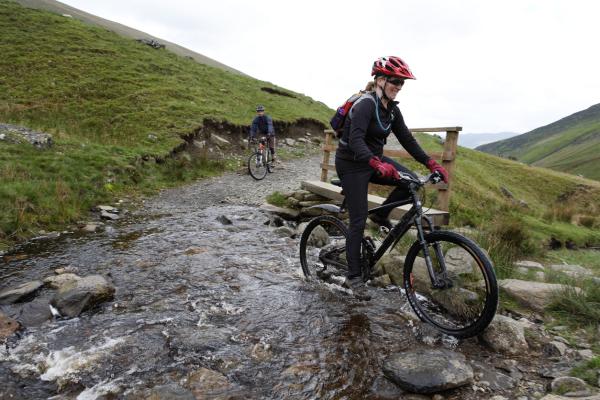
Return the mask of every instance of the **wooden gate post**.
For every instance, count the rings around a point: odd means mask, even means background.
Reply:
[[[449,178],[448,183],[445,188],[440,188],[438,191],[437,205],[435,206],[440,210],[449,211],[449,205],[451,185],[454,166],[459,132],[460,128],[457,127],[456,130],[446,130],[446,138],[444,144],[444,151],[442,157],[442,165],[448,173]]]
[[[325,142],[323,148],[323,156],[321,168],[322,168],[320,180],[323,182],[327,182],[328,176],[328,167],[330,156],[330,152],[332,147],[333,141],[333,130],[328,129],[324,130],[325,136]]]

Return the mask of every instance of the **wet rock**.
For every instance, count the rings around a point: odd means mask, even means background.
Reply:
[[[514,279],[505,279],[498,282],[499,286],[505,290],[510,295],[515,298],[524,305],[531,308],[536,311],[543,311],[545,307],[549,305],[555,292],[571,288],[577,292],[581,292],[580,288],[571,287],[566,285],[537,282],[526,281]]]
[[[273,355],[271,349],[271,345],[262,343],[258,343],[251,347],[250,356],[254,359],[258,361],[264,362],[270,360]]]
[[[74,317],[100,303],[112,299],[115,291],[115,288],[107,282],[105,278],[99,275],[91,275],[82,278],[69,284],[62,286],[50,303],[57,308],[61,315],[69,317]]]
[[[23,304],[18,313],[17,318],[21,325],[25,327],[33,327],[41,325],[45,322],[52,319],[52,315],[49,304],[47,300],[40,299],[32,302]]]
[[[55,289],[60,289],[65,286],[72,285],[77,281],[82,278],[72,273],[61,273],[63,274],[48,277],[43,280],[44,284],[49,287]]]
[[[99,225],[97,224],[89,223],[80,228],[81,231],[89,233],[93,233],[97,231],[99,227]]]
[[[19,323],[15,319],[11,318],[4,314],[5,313],[0,312],[0,341],[10,336],[20,328]]]
[[[108,212],[103,210],[102,212],[101,210],[100,218],[110,220],[117,220],[120,218],[119,215]]]
[[[43,282],[39,281],[31,281],[20,285],[13,288],[10,288],[0,292],[0,305],[4,305],[11,304],[21,301],[30,297],[34,295],[37,290],[43,286]]]
[[[308,245],[313,247],[322,248],[330,243],[330,239],[329,235],[325,229],[321,226],[317,226],[312,232],[307,242]]]
[[[528,345],[524,333],[524,327],[511,318],[498,314],[494,318],[491,323],[481,336],[482,340],[493,349],[500,352],[511,354],[518,354],[528,350]]]
[[[322,215],[324,214],[324,210],[320,208],[302,208],[299,212],[300,217],[305,218],[311,218]]]
[[[201,353],[208,351],[212,351],[227,347],[231,342],[231,337],[234,332],[227,328],[206,328],[191,327],[187,328],[183,328],[173,333],[170,345],[172,349],[176,350],[180,354],[186,354],[190,352]]]
[[[375,278],[374,278],[371,283],[373,286],[378,287],[385,288],[391,285],[392,283],[390,276],[386,274],[383,275]]]
[[[285,140],[284,138],[284,143],[288,146],[293,146],[297,143],[296,142],[294,139],[290,138],[286,138]]]
[[[114,214],[118,214],[119,212],[119,210],[117,208],[110,206],[103,205],[99,205],[95,207],[97,211],[103,211]]]
[[[292,237],[296,235],[296,231],[293,229],[285,226],[281,226],[273,230],[273,233],[279,237]]]
[[[223,392],[230,388],[231,384],[224,375],[216,371],[205,368],[201,368],[188,374],[187,381],[185,386],[192,392],[196,399],[201,399],[210,398],[215,395]]]
[[[232,222],[229,218],[224,215],[221,215],[216,218],[216,220],[219,222],[224,225],[231,225],[232,223]]]
[[[269,221],[269,225],[272,226],[279,227],[284,226],[285,222],[282,218],[276,215],[272,215]]]
[[[285,219],[292,220],[296,219],[299,215],[299,211],[287,208],[278,207],[270,204],[265,203],[260,206],[261,210],[277,215]]]
[[[193,247],[188,247],[184,252],[185,255],[192,255],[205,253],[209,250],[208,249],[204,247],[200,247],[192,246]]]
[[[473,371],[462,354],[443,349],[420,349],[391,355],[384,361],[383,368],[384,374],[403,389],[417,393],[434,393],[449,389],[459,387],[471,383],[473,379]]]
[[[58,274],[70,273],[77,274],[78,272],[78,268],[73,266],[67,266],[65,267],[57,268],[54,270],[55,274],[60,275]]]
[[[157,386],[149,390],[148,395],[143,397],[147,400],[196,400],[196,398],[192,392],[174,383],[170,383],[165,385]]]

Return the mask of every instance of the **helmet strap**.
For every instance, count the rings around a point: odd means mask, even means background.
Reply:
[[[387,78],[384,82],[384,83],[383,87],[379,87],[377,84],[376,86],[381,92],[381,96],[378,96],[382,99],[386,100],[386,102],[389,102],[391,100],[386,94],[385,90],[387,82]]]

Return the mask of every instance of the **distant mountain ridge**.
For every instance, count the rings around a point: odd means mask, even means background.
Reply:
[[[579,174],[589,178],[600,180],[600,170],[597,166],[600,161],[600,103],[575,113],[550,124],[515,137],[479,146],[475,149],[504,157],[513,158],[531,165],[549,168],[573,174]]]
[[[44,10],[63,15],[68,15],[81,21],[89,24],[101,27],[125,37],[136,39],[143,39],[154,40],[164,45],[166,49],[178,55],[191,58],[198,62],[238,74],[248,76],[242,72],[208,57],[188,49],[184,47],[149,34],[129,27],[94,15],[54,0],[15,0],[15,2],[25,7]]]
[[[519,133],[513,132],[499,132],[495,133],[460,133],[458,143],[461,146],[473,149],[477,147],[488,143],[495,142],[519,135]]]

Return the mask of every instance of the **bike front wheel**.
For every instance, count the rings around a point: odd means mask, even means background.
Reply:
[[[347,272],[346,245],[346,240],[348,233],[346,225],[340,220],[332,216],[320,216],[311,220],[304,229],[300,241],[300,259],[303,272],[305,276],[308,280],[319,280],[331,283],[338,283],[343,280]]]
[[[250,156],[247,163],[248,169],[249,174],[256,180],[262,180],[267,174],[267,169],[263,153],[259,151]]]
[[[465,338],[478,335],[489,325],[495,314],[498,302],[498,290],[496,278],[491,260],[475,242],[456,233],[445,231],[435,231],[425,235],[425,246],[416,241],[409,250],[405,260],[404,271],[404,288],[410,305],[421,320],[431,324],[442,332],[460,338]],[[425,248],[426,248],[439,284],[435,286],[427,269]]]

